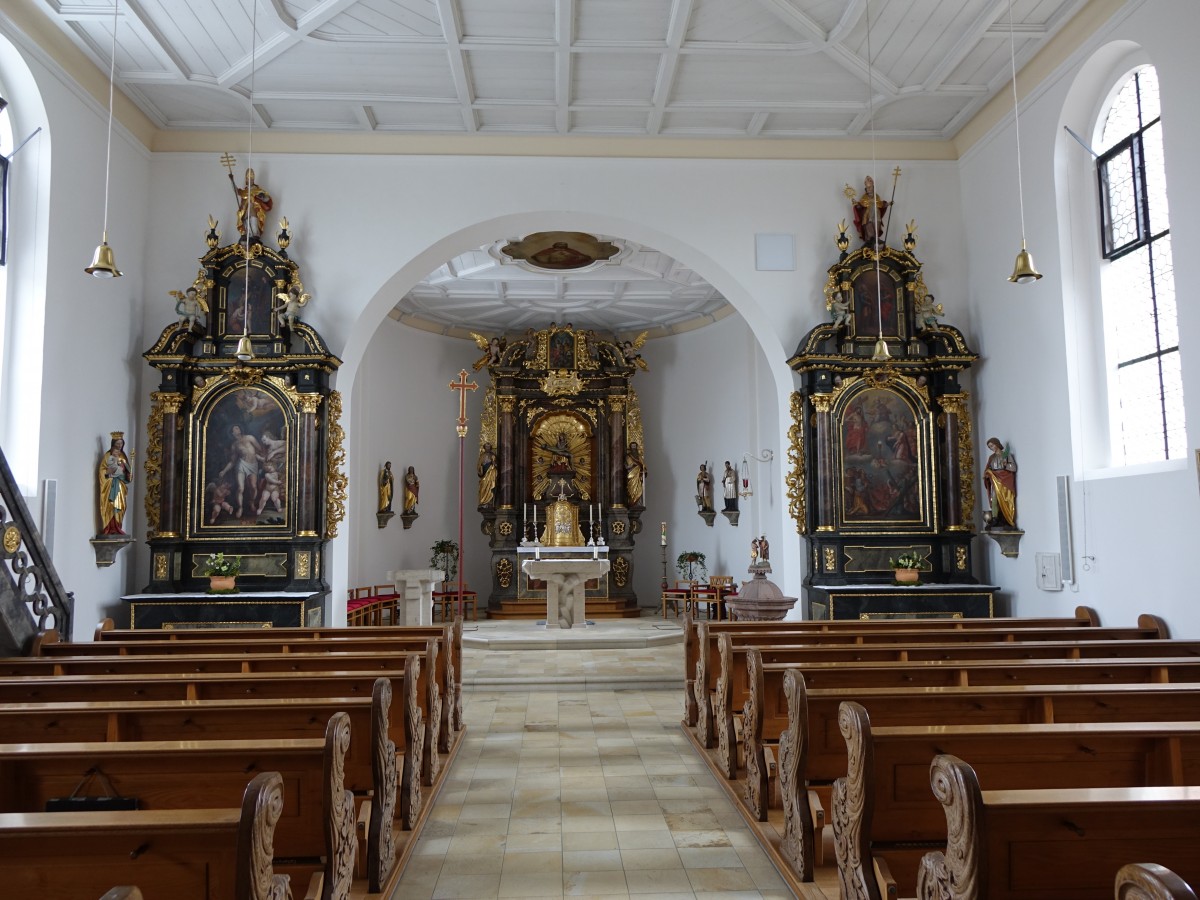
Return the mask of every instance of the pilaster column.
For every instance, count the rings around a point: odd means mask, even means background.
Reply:
[[[180,471],[182,463],[179,436],[179,413],[185,398],[181,393],[157,393],[155,399],[159,402],[162,413],[161,424],[161,448],[159,510],[159,525],[157,531],[158,537],[177,537],[182,523],[182,513],[180,505]]]
[[[317,413],[323,398],[319,393],[301,393],[296,402],[301,412],[298,440],[298,458],[299,470],[298,489],[297,532],[299,537],[317,537],[316,503],[317,478],[320,468],[317,452],[318,442],[316,437],[317,425]]]
[[[816,419],[817,499],[816,532],[834,530],[834,494],[835,476],[833,464],[833,448],[831,422],[832,397],[827,394],[810,394],[809,398],[815,411]]]
[[[498,506],[511,509],[514,502],[515,481],[514,474],[515,463],[514,454],[514,420],[515,396],[499,396],[498,401],[500,415],[499,430],[499,446],[497,450],[498,479],[499,489]]]
[[[625,465],[625,418],[626,398],[622,396],[610,396],[608,400],[609,412],[609,442],[608,495],[607,502],[609,507],[625,507]]]

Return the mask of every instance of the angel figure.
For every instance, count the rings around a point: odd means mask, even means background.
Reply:
[[[825,286],[824,291],[826,299],[826,308],[831,314],[833,327],[838,328],[851,322],[852,318],[851,306],[852,298],[848,290],[840,288],[834,281],[831,275]]]
[[[197,287],[193,285],[184,292],[170,291],[169,295],[176,298],[175,311],[180,317],[179,325],[189,331],[197,324],[204,325],[201,321],[201,315],[210,312],[206,300],[200,293]]]
[[[943,305],[935,303],[935,295],[929,294],[922,279],[918,278],[913,290],[915,319],[918,330],[938,330],[938,323],[937,316],[943,315]]]
[[[294,328],[295,323],[299,316],[300,309],[304,307],[311,298],[310,294],[303,291],[302,285],[293,282],[287,293],[278,293],[275,298],[280,302],[272,307],[280,327]]]
[[[645,371],[648,371],[648,366],[639,352],[647,340],[648,331],[643,331],[632,341],[626,340],[620,344],[621,352],[625,362],[630,365],[635,365]]]
[[[489,367],[501,364],[503,352],[506,346],[506,339],[498,337],[493,337],[489,339],[475,332],[470,332],[471,336],[475,341],[479,349],[485,353],[473,364],[473,368],[476,372],[485,366]]]

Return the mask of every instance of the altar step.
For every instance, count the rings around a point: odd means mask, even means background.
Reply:
[[[497,620],[544,620],[546,616],[546,601],[539,599],[502,600],[500,609],[487,609],[487,618]],[[608,619],[639,618],[641,614],[640,608],[623,599],[587,598],[586,603],[586,618],[591,619]]]

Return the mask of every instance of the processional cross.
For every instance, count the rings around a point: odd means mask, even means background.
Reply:
[[[464,446],[467,429],[466,404],[466,390],[476,391],[479,384],[467,381],[467,373],[465,369],[460,370],[458,380],[450,383],[448,388],[459,391],[459,413],[456,426],[456,432],[459,438],[459,494],[458,535],[459,557],[457,599],[457,616],[462,617],[464,583],[463,582],[465,550],[463,546],[463,492]]]
[[[476,391],[479,384],[467,381],[467,373],[464,367],[460,372],[458,380],[449,384],[449,389],[459,391],[459,414],[456,427],[457,434],[461,438],[465,438],[467,431],[466,402],[466,390]]]

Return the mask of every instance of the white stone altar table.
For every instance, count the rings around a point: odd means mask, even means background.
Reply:
[[[601,577],[610,570],[610,562],[606,559],[531,559],[522,563],[522,569],[531,578],[542,580],[546,583],[547,619],[546,628],[571,628],[576,624],[586,626],[585,599],[585,585],[589,580]]]
[[[403,626],[432,625],[433,584],[442,582],[446,576],[444,571],[433,569],[407,569],[389,572],[387,577],[395,583],[396,589],[403,599]]]

